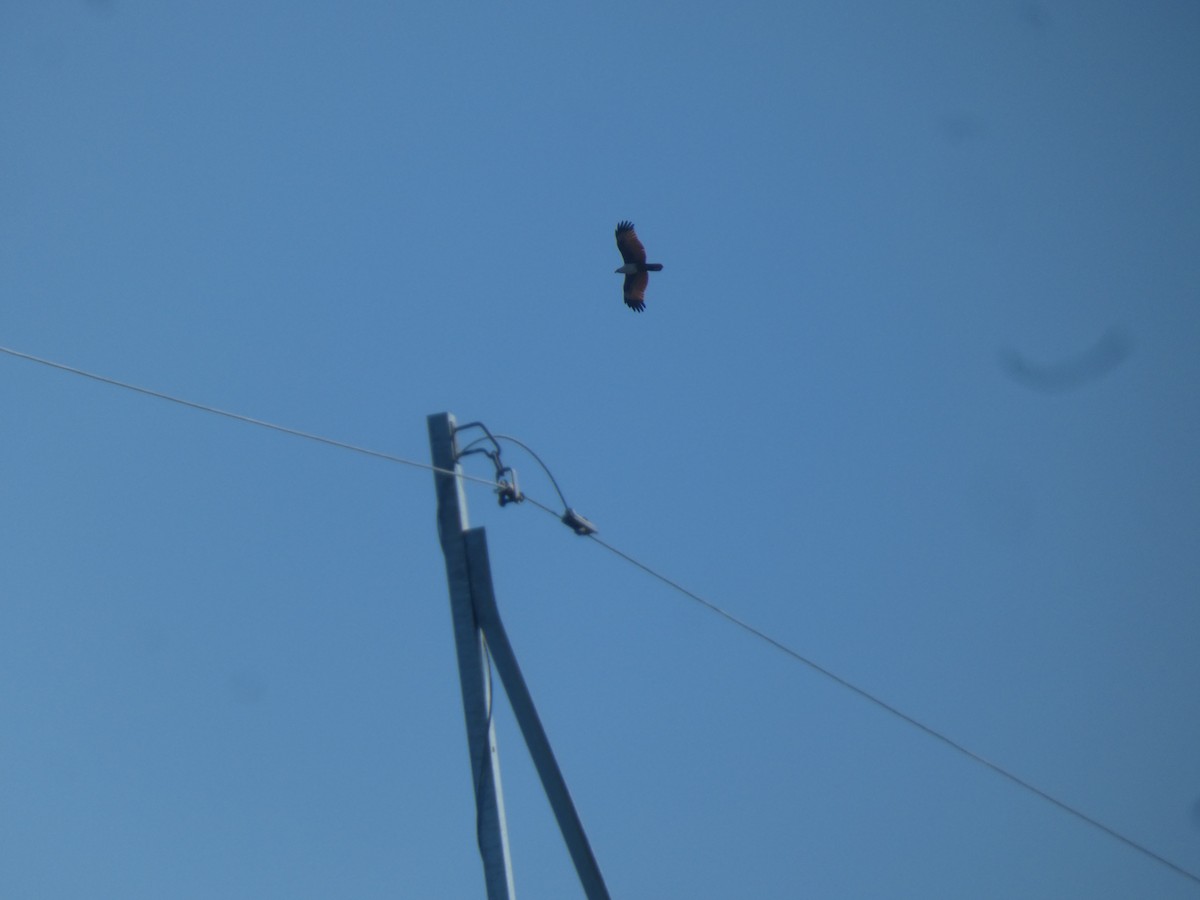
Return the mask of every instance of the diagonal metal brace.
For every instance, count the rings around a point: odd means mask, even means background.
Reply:
[[[486,535],[484,528],[472,528],[463,533],[476,621],[484,634],[492,660],[499,674],[562,834],[588,900],[609,900],[610,896],[540,719],[501,620],[496,603],[487,550]]]

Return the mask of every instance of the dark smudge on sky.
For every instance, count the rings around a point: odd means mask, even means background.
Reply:
[[[1068,390],[1098,379],[1119,366],[1132,352],[1133,340],[1126,332],[1118,328],[1110,328],[1099,341],[1079,356],[1052,363],[1033,363],[1014,350],[1009,349],[1001,352],[1000,361],[1002,368],[1015,380],[1029,387],[1045,391]]]

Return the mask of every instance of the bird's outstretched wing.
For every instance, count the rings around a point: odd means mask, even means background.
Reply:
[[[618,224],[615,234],[617,246],[625,263],[646,263],[646,252],[635,231],[632,223],[628,221],[623,221]]]
[[[643,271],[626,275],[624,280],[623,295],[625,304],[637,312],[644,311],[645,307],[644,295],[648,282],[648,274]]]

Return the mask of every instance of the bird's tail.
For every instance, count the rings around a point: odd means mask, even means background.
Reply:
[[[650,263],[645,264],[645,271],[661,271],[663,268],[662,264]]]

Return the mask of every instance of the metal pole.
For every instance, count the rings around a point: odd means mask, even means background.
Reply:
[[[468,525],[467,506],[458,464],[454,417],[449,412],[429,416],[427,420],[433,466],[446,471],[433,473],[437,498],[439,536],[445,560],[473,783],[475,788],[477,840],[483,863],[488,900],[513,900],[515,893],[494,728],[491,716],[492,693],[487,653],[473,607],[470,575],[464,538]]]
[[[565,841],[588,900],[609,900],[609,894],[593,853],[506,633],[496,604],[484,528],[474,528],[465,532],[465,543],[471,589],[478,623],[485,636],[488,646]]]

